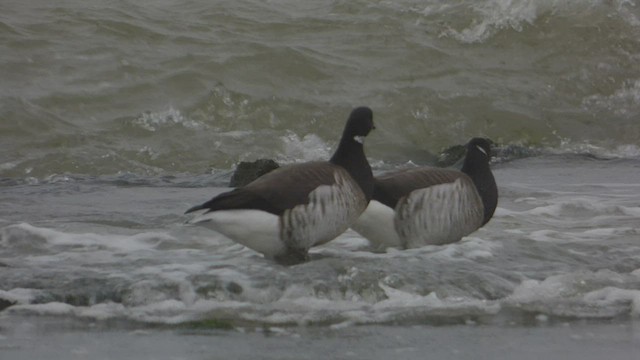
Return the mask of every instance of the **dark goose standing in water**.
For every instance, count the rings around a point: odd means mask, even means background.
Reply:
[[[384,174],[375,178],[373,198],[366,210],[352,228],[370,241],[375,250],[383,250],[389,247],[393,247],[402,249],[420,247],[426,245],[437,245],[455,242],[486,224],[492,217],[497,205],[498,195],[497,186],[489,165],[490,157],[490,142],[485,138],[472,138],[467,145],[467,153],[461,171],[450,169],[427,167],[421,167],[396,171]]]
[[[360,107],[353,110],[348,119],[338,148],[328,162],[311,162],[284,166],[262,176],[245,186],[219,195],[201,205],[190,208],[186,213],[198,211],[203,212],[188,222],[207,227],[282,264],[295,264],[306,260],[311,247],[323,244],[338,236],[354,223],[367,206],[373,194],[373,175],[363,149],[364,139],[374,127],[372,110],[366,107]]]

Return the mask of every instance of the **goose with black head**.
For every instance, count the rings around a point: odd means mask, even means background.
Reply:
[[[498,192],[496,182],[489,165],[491,152],[490,142],[483,138],[473,138],[466,145],[467,153],[461,170],[427,167],[420,167],[390,172],[375,178],[373,199],[363,214],[352,228],[370,241],[374,249],[381,250],[391,247],[403,249],[431,245],[439,245],[455,242],[486,224],[492,217],[498,202]]]
[[[364,152],[364,139],[374,127],[372,110],[367,107],[359,107],[351,111],[337,149],[329,161],[318,161],[284,166],[262,176],[245,186],[218,195],[203,204],[192,207],[186,213],[201,212],[188,223],[207,227],[280,263],[288,265],[302,262],[308,259],[308,251],[311,247],[323,244],[337,237],[356,221],[367,206],[373,194],[373,174]]]

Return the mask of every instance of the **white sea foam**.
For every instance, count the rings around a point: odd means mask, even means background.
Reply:
[[[536,241],[556,243],[564,241],[569,242],[600,242],[605,241],[608,239],[619,237],[634,237],[638,235],[640,230],[629,227],[621,227],[619,228],[605,228],[591,229],[583,231],[563,231],[548,229],[535,230],[525,236],[528,238]]]
[[[0,171],[3,171],[10,170],[18,166],[19,163],[15,161],[9,161],[11,162],[0,163]]]
[[[501,307],[500,302],[461,297],[454,297],[440,298],[434,291],[424,296],[393,288],[382,284],[380,284],[389,298],[373,305],[370,312],[363,314],[352,320],[363,323],[372,322],[389,321],[395,318],[402,318],[406,317],[414,319],[423,316],[448,314],[451,316],[458,314],[487,314],[495,315],[500,311]]]
[[[41,290],[21,288],[16,288],[7,291],[3,290],[0,290],[0,299],[1,299],[17,304],[28,304],[32,302],[37,296],[41,294]]]
[[[99,320],[105,320],[115,318],[121,318],[130,313],[130,310],[128,309],[122,304],[115,303],[111,302],[96,304],[92,306],[84,307],[78,307],[74,310],[77,316],[89,318]]]
[[[43,246],[58,247],[74,247],[94,249],[98,248],[103,249],[120,252],[129,252],[154,248],[164,241],[175,241],[177,240],[168,234],[157,232],[151,232],[128,235],[99,234],[89,233],[76,234],[63,232],[51,229],[38,227],[25,223],[21,223],[3,228],[0,234],[2,242],[7,246],[15,240],[33,238],[42,243]]]
[[[550,163],[524,162],[528,167],[507,164],[496,172],[502,188],[501,206],[490,223],[457,243],[406,250],[393,250],[380,254],[367,251],[366,241],[351,231],[336,240],[312,251],[310,262],[290,267],[281,267],[242,247],[189,227],[131,234],[133,230],[108,226],[60,223],[59,228],[84,229],[77,232],[39,227],[24,223],[3,227],[1,244],[0,273],[15,289],[0,291],[0,297],[15,305],[6,310],[22,314],[57,315],[97,319],[122,319],[173,324],[205,319],[228,319],[232,322],[263,324],[276,327],[293,324],[334,324],[338,327],[362,324],[429,322],[434,317],[472,323],[503,314],[516,324],[520,319],[512,313],[528,312],[539,321],[553,321],[555,316],[596,317],[637,316],[639,299],[636,292],[640,269],[630,268],[639,249],[636,240],[640,231],[636,224],[635,184],[613,184],[613,178],[611,187],[589,177],[594,172],[562,166],[562,176],[534,178]],[[40,290],[20,289],[28,275],[30,286]],[[33,248],[21,249],[30,238]],[[20,254],[18,261],[11,258],[11,252]],[[565,183],[578,177],[583,183]]]
[[[595,306],[606,307],[614,303],[619,303],[621,302],[630,304],[630,312],[632,316],[640,316],[640,290],[630,289],[622,289],[610,286],[608,286],[603,288],[586,293],[583,297],[584,301]]]
[[[611,111],[615,114],[627,118],[631,118],[635,119],[640,111],[640,79],[624,81],[621,87],[613,93],[608,95],[596,94],[586,97],[583,101],[583,107],[589,110],[604,110]]]
[[[620,288],[626,284],[632,284],[630,275],[622,274],[607,270],[594,272],[584,271],[551,276],[541,281],[535,280],[524,280],[503,303],[521,308],[542,311],[549,315],[570,316],[603,317],[613,316],[620,313],[638,316],[638,304],[640,304],[640,290]]]
[[[155,112],[146,112],[142,114],[137,118],[131,121],[133,124],[149,131],[154,132],[162,128],[178,125],[183,127],[197,130],[207,128],[206,124],[186,118],[180,111],[171,107],[165,111]]]
[[[75,315],[77,308],[74,306],[66,303],[58,302],[50,302],[43,304],[36,304],[16,305],[9,308],[8,311],[12,313],[21,313],[41,315]]]
[[[484,240],[478,237],[469,236],[464,238],[459,242],[449,244],[445,246],[433,246],[433,257],[440,257],[452,260],[459,258],[475,260],[479,260],[492,257],[494,252],[502,247],[502,244],[498,242]]]
[[[500,30],[506,28],[521,31],[525,23],[531,25],[536,19],[540,10],[539,2],[533,1],[487,1],[477,4],[474,8],[479,17],[474,19],[469,27],[460,30],[448,29],[441,34],[444,36],[450,36],[462,42],[469,43],[482,42]]]
[[[441,36],[449,36],[465,43],[474,43],[483,42],[502,30],[522,31],[525,26],[534,25],[541,16],[548,14],[559,16],[571,16],[575,18],[584,17],[584,22],[589,22],[589,14],[607,13],[611,16],[618,16],[632,26],[640,26],[640,21],[632,9],[636,6],[627,0],[616,0],[604,3],[599,0],[584,1],[580,0],[482,0],[475,2],[471,8],[473,12],[466,27],[458,28],[450,27],[441,32]],[[445,3],[429,5],[420,11],[424,16],[429,17],[445,14],[460,10],[454,5]]]
[[[546,153],[559,154],[589,154],[597,157],[609,159],[623,159],[636,158],[640,157],[640,147],[635,144],[619,144],[614,146],[596,145],[588,141],[575,141],[568,139],[561,139],[559,147],[546,149]]]
[[[18,304],[8,310],[13,313],[45,315],[70,315],[101,320],[116,318],[124,318],[140,321],[172,324],[214,317],[238,319],[276,326],[291,323],[302,325],[320,322],[333,322],[339,326],[349,326],[353,324],[376,323],[434,315],[443,316],[461,314],[475,314],[494,315],[500,312],[504,306],[538,312],[545,320],[550,316],[570,316],[601,317],[624,313],[635,316],[640,315],[640,290],[623,288],[637,276],[605,271],[593,272],[584,271],[551,276],[543,280],[525,280],[513,290],[511,295],[501,300],[489,300],[466,297],[440,297],[434,291],[423,295],[406,289],[396,288],[382,281],[377,284],[386,297],[373,303],[359,296],[342,300],[317,297],[307,286],[292,286],[284,291],[278,299],[262,302],[199,298],[195,301],[183,301],[176,299],[158,299],[136,306],[108,302],[87,306],[77,306],[56,302],[44,304]],[[350,276],[357,276],[358,269],[352,269]]]
[[[634,217],[640,215],[640,207],[630,206],[626,206],[614,203],[608,203],[595,196],[562,196],[555,199],[547,200],[532,198],[526,198],[526,204],[535,206],[527,210],[517,211],[497,208],[497,217],[508,216],[533,216],[562,219],[566,219],[570,218],[575,219],[596,219],[603,216],[616,217]],[[515,203],[522,203],[523,201],[516,200]]]
[[[281,137],[283,148],[283,154],[278,158],[278,162],[287,163],[306,161],[313,161],[320,160],[324,161],[330,158],[332,149],[320,137],[315,134],[308,134],[301,138],[296,134],[292,132],[288,132],[286,135]]]

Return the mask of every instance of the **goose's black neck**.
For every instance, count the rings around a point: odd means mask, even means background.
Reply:
[[[466,157],[461,171],[469,176],[472,180],[483,202],[484,208],[484,216],[483,225],[487,223],[490,220],[494,213],[497,205],[498,195],[497,186],[489,165],[488,155],[483,153],[478,153],[478,150],[474,149],[468,149]]]
[[[364,152],[363,144],[355,139],[355,136],[350,136],[345,129],[345,133],[342,138],[337,149],[329,162],[344,168],[358,184],[364,193],[367,201],[371,200],[373,192],[373,174]],[[360,139],[364,139],[363,135]]]

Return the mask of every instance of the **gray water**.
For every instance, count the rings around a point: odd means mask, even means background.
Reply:
[[[204,344],[188,332],[205,330],[228,339],[219,351],[243,357],[234,344],[253,338],[249,353],[272,345],[268,336],[279,334],[275,356],[287,358],[295,345],[310,348],[316,353],[336,348],[333,338],[361,338],[350,351],[338,346],[337,357],[390,354],[381,350],[411,347],[383,341],[393,335],[423,344],[423,333],[432,334],[445,346],[439,357],[459,351],[495,359],[495,351],[458,343],[458,337],[505,337],[532,351],[551,338],[586,358],[597,358],[596,345],[606,344],[615,358],[625,358],[638,342],[636,327],[640,306],[640,5],[635,1],[326,1],[309,4],[290,1],[175,1],[136,2],[4,1],[0,6],[0,310],[0,354],[24,359],[45,350],[28,344],[66,343],[53,357],[64,359],[71,349],[81,349],[74,356],[106,357],[103,346],[78,346],[85,341],[100,343],[102,334],[134,353],[142,350],[130,344],[130,332],[149,334],[152,358],[171,358],[161,344]],[[266,157],[287,163],[329,158],[351,107],[365,104],[373,108],[377,128],[364,145],[375,172],[434,161],[440,149],[484,135],[502,145],[492,164],[501,196],[495,216],[486,226],[455,244],[372,254],[365,239],[350,231],[324,246],[312,250],[310,262],[290,267],[279,266],[211,231],[184,225],[184,210],[225,190],[236,163]],[[434,344],[416,347],[420,355]],[[191,351],[184,357],[204,358]]]
[[[487,136],[499,142],[573,152],[589,151],[638,156],[638,120],[640,109],[640,3],[626,0],[533,1],[529,0],[435,1],[316,1],[312,5],[295,1],[112,1],[20,1],[4,0],[0,14],[0,120],[0,140],[5,150],[0,155],[0,176],[41,178],[62,173],[101,175],[128,172],[153,176],[180,173],[200,173],[232,168],[237,161],[268,157],[288,162],[327,157],[352,106],[372,106],[378,131],[369,141],[368,153],[372,161],[395,163],[421,159],[447,146],[462,143],[475,136]]]
[[[543,358],[576,360],[623,359],[636,359],[640,334],[637,327],[626,324],[599,324],[590,322],[532,327],[502,326],[439,326],[418,325],[401,327],[377,325],[331,329],[314,327],[294,328],[271,328],[235,333],[223,330],[156,329],[122,328],[115,330],[111,326],[95,323],[86,324],[65,320],[46,318],[35,321],[31,318],[21,318],[11,322],[12,330],[7,333],[12,347],[4,347],[3,359],[126,359],[314,359],[365,359],[382,360],[391,358],[412,359],[476,359],[481,360],[508,359],[535,360]]]

